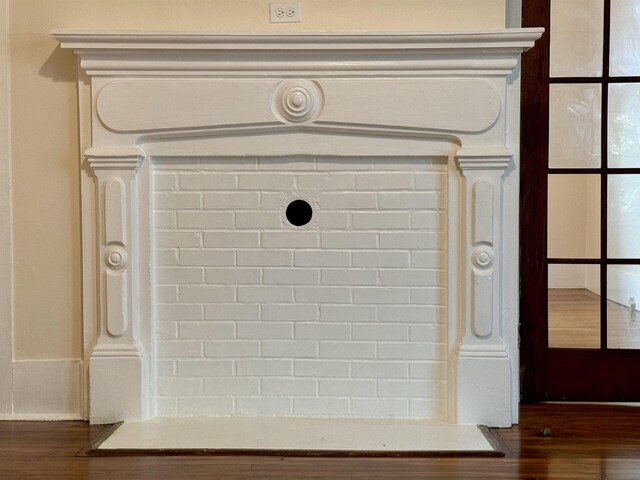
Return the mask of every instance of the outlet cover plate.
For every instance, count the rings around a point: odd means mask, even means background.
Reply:
[[[270,4],[270,19],[271,23],[297,23],[302,21],[302,4],[298,2],[292,3],[274,3]]]

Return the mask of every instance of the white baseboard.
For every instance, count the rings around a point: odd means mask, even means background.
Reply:
[[[12,362],[13,376],[13,413],[0,418],[16,420],[77,420],[83,418],[82,404],[83,380],[82,360],[24,360]]]

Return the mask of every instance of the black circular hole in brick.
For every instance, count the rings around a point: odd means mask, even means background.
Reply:
[[[286,212],[286,218],[292,225],[297,226],[302,226],[310,222],[312,215],[312,209],[309,203],[303,200],[300,199],[292,201],[287,207]]]

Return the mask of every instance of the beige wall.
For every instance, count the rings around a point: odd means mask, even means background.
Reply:
[[[53,28],[229,31],[304,30],[378,30],[391,29],[424,30],[489,29],[505,27],[505,0],[303,0],[303,24],[272,26],[268,23],[268,0],[9,0],[11,134],[12,148],[14,223],[14,355],[15,359],[82,358],[79,166],[75,58],[71,52],[61,50],[48,32]]]

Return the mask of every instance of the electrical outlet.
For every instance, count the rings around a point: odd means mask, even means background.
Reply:
[[[274,3],[270,5],[270,19],[271,23],[296,23],[302,21],[302,3]]]

